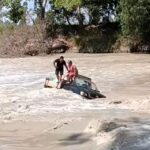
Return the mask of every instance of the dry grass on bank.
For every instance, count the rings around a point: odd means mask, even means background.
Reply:
[[[26,26],[22,26],[16,27],[13,26],[5,28],[2,32],[1,30],[0,37],[0,57],[18,57],[28,55],[36,55],[40,53],[44,53],[45,49],[43,46],[43,42],[42,42],[40,33],[39,33],[35,27]]]

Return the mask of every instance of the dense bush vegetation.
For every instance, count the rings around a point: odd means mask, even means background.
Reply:
[[[67,38],[74,38],[74,40],[79,47],[80,52],[88,51],[89,52],[112,52],[112,46],[120,36],[124,37],[131,41],[127,45],[131,45],[131,49],[135,49],[134,46],[139,44],[135,43],[135,41],[139,41],[139,43],[148,43],[150,32],[150,27],[149,29],[150,21],[150,1],[146,0],[70,0],[29,0],[25,1],[19,0],[0,0],[0,10],[7,7],[7,12],[1,13],[0,17],[9,18],[9,28],[13,26],[18,26],[22,24],[26,25],[28,21],[27,18],[30,18],[30,25],[32,21],[32,23],[34,28],[37,32],[40,37],[42,43],[47,39],[51,39],[52,40],[58,38],[58,35],[67,36]],[[30,12],[28,8],[28,2],[34,2],[34,11]],[[1,22],[0,29],[1,34],[5,29],[6,22]],[[33,14],[37,16],[37,18],[33,17]],[[37,27],[40,23],[40,28]],[[114,24],[118,24],[114,27]]]

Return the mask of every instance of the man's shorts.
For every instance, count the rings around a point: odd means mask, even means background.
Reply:
[[[70,72],[66,75],[70,78],[76,77],[75,76],[75,74],[71,72]]]
[[[56,75],[61,75],[61,77],[64,73],[64,71],[59,69],[56,69],[55,72]]]

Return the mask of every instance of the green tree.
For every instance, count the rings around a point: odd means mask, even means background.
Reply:
[[[83,0],[53,0],[55,7],[60,8],[64,8],[69,11],[71,11],[75,8],[76,8],[81,5],[82,1]]]
[[[122,31],[123,35],[128,36],[132,36],[147,37],[145,36],[150,35],[150,27],[149,29],[150,21],[150,1],[146,0],[120,0],[119,5],[119,9],[120,13],[119,14],[121,26],[122,27]]]
[[[5,6],[7,9],[8,7],[8,10],[7,17],[12,21],[15,23],[18,23],[22,18],[24,14],[24,8],[21,4],[21,0],[1,0],[0,4],[1,6],[1,8]]]
[[[71,25],[70,20],[71,15],[72,17],[72,12],[67,10],[66,9],[62,7],[63,8],[59,8],[56,6],[55,5],[53,0],[49,0],[49,5],[50,3],[51,8],[50,12],[47,14],[51,14],[50,15],[51,20],[53,16],[53,21],[56,23],[62,24],[69,23],[67,24]],[[49,17],[48,15],[47,17]]]
[[[51,0],[51,5],[52,3],[55,7],[56,8],[60,10],[61,9],[65,10],[63,12],[63,15],[66,15],[66,13],[64,13],[65,12],[72,17],[72,15],[70,14],[74,14],[74,15],[78,21],[80,25],[82,25],[84,21],[85,17],[81,12],[81,7],[82,9],[86,9],[88,10],[88,14],[87,15],[89,16],[90,20],[89,19],[89,24],[95,24],[95,25],[99,24],[100,20],[102,20],[108,18],[108,21],[112,14],[116,14],[116,7],[118,3],[118,0],[92,0],[94,1],[88,0],[60,0]],[[68,13],[69,11],[70,13]]]
[[[10,4],[10,10],[8,14],[8,15],[10,19],[11,20],[15,23],[18,23],[22,18],[24,14],[24,8],[21,4],[20,0],[12,0]]]
[[[36,10],[37,15],[40,20],[44,20],[45,19],[46,11],[46,6],[48,2],[48,0],[34,0],[35,12]]]
[[[77,19],[79,23],[79,25],[83,25],[84,18],[82,14],[81,13],[81,8],[82,0],[70,0],[72,1],[68,0],[60,0],[62,1],[58,0],[51,0],[51,1],[57,9],[62,10],[63,14],[67,20],[67,21],[70,25],[69,18],[70,15],[71,17],[73,13],[74,15]]]
[[[116,9],[118,2],[118,0],[97,0],[93,1],[89,0],[81,0],[83,1],[82,3],[82,7],[84,7],[88,9],[89,13],[90,21],[89,23],[91,24],[95,24],[95,25],[99,24],[100,20],[102,21],[107,18],[109,22],[109,17],[110,19],[111,15],[115,15],[116,13]]]

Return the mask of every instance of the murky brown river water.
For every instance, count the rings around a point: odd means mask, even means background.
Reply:
[[[108,119],[117,117],[117,118],[129,120],[129,118],[136,116],[140,120],[136,122],[132,121],[126,123],[129,125],[129,131],[136,131],[129,134],[131,134],[126,142],[127,144],[122,147],[114,147],[114,150],[136,150],[137,146],[141,148],[138,150],[148,150],[150,137],[148,135],[150,129],[149,118],[145,115],[147,119],[142,120],[143,116],[141,113],[149,112],[150,106],[150,55],[120,54],[102,54],[98,55],[82,54],[66,54],[65,56],[66,60],[71,59],[77,66],[80,74],[85,75],[93,79],[99,89],[108,98],[104,99],[86,100],[77,95],[65,90],[49,89],[44,89],[43,84],[46,76],[54,77],[54,69],[52,64],[53,60],[59,56],[38,57],[5,59],[0,59],[0,118],[1,122],[0,127],[0,150],[28,150],[32,149],[41,150],[56,149],[71,150],[75,149],[95,150],[95,144],[90,139],[86,142],[75,144],[70,144],[66,146],[62,145],[60,140],[71,134],[75,134],[83,131],[85,127],[92,118],[104,118]],[[85,142],[88,136],[80,138]],[[131,112],[139,112],[138,116],[134,113]],[[69,142],[73,142],[77,139],[73,139]],[[103,149],[98,146],[98,150]],[[141,132],[137,135],[137,131]],[[134,140],[130,137],[135,137]],[[143,142],[145,145],[141,146]],[[57,128],[61,128],[58,131]]]

